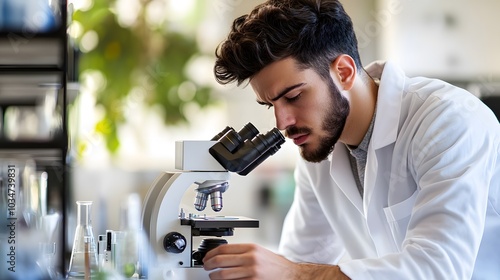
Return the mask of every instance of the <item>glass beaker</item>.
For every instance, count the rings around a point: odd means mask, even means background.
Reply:
[[[90,279],[97,276],[98,271],[97,260],[97,250],[91,223],[91,211],[92,201],[77,201],[77,224],[70,263],[68,271],[68,278],[72,279],[79,278]]]

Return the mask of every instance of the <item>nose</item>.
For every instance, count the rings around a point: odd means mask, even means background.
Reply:
[[[295,120],[294,116],[292,112],[286,108],[282,106],[276,106],[275,104],[274,108],[274,112],[276,121],[276,127],[280,130],[284,130],[290,126],[294,125],[295,124]]]

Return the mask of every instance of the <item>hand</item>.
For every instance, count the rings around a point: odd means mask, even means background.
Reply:
[[[210,273],[210,279],[254,279],[265,280],[294,279],[295,269],[297,265],[283,257],[255,244],[225,244],[217,247],[209,251],[203,260],[205,270],[221,269]]]

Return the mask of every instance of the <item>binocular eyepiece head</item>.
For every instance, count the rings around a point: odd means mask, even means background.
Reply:
[[[231,127],[227,127],[213,138],[211,139],[218,142],[209,149],[210,154],[225,168],[231,172],[235,172],[241,175],[246,175],[271,155],[277,152],[285,141],[284,137],[278,129],[274,128],[265,134],[260,134],[253,124],[247,123],[241,130],[237,132]]]

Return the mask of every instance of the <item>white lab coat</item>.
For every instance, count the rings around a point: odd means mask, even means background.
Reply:
[[[358,192],[344,145],[339,143],[327,160],[320,163],[310,163],[300,159],[295,170],[296,188],[294,201],[285,220],[279,252],[292,261],[334,264],[339,264],[342,271],[352,279],[500,279],[500,125],[492,112],[470,93],[441,81],[419,77],[409,79],[393,62],[371,64],[366,70],[374,77],[380,78],[380,83],[374,128],[368,151],[363,200]]]

